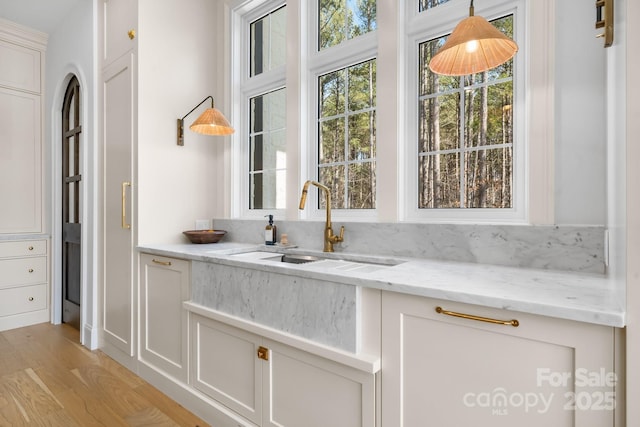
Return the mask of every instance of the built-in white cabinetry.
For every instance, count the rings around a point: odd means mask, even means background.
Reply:
[[[49,261],[48,236],[44,235],[43,206],[42,82],[47,35],[0,19],[0,331],[49,321]]]
[[[0,211],[0,234],[42,233],[43,229],[42,214],[43,205],[42,178],[43,163],[42,156],[42,79],[46,40],[46,35],[28,31],[23,27],[14,27],[4,20],[0,25],[0,197],[2,207]]]
[[[237,413],[255,425],[269,427],[338,427],[375,426],[375,374],[363,371],[236,327],[192,313],[191,318],[191,382],[194,387]]]
[[[188,313],[183,307],[183,301],[189,300],[190,278],[190,261],[145,254],[141,254],[140,259],[141,272],[140,277],[140,349],[139,358],[141,362],[184,383],[188,382]]]
[[[8,241],[0,241],[0,293],[0,331],[48,321],[49,317],[48,300],[49,291],[48,280],[49,275],[48,244],[47,240],[42,239],[38,240]]]
[[[104,48],[102,52],[102,58],[103,64],[110,64],[122,56],[130,52],[135,46],[135,42],[137,34],[138,4],[138,0],[103,0],[101,3],[103,8],[102,12],[104,27]]]
[[[134,220],[135,210],[133,206],[133,121],[135,80],[134,79],[134,53],[123,56],[105,68],[103,73],[104,95],[103,121],[104,125],[104,202],[103,219],[104,223],[103,292],[103,328],[105,341],[129,356],[133,356],[135,348],[135,314],[136,299],[134,271]]]
[[[616,376],[614,368],[614,328],[477,306],[394,293],[383,293],[382,302],[382,427],[499,426],[537,427],[542,426],[567,427],[600,427],[613,426],[616,388]]]
[[[128,35],[130,25],[137,22],[137,1],[125,0],[103,0],[101,4],[101,17],[103,42],[102,59],[102,111],[103,183],[102,188],[103,196],[102,216],[103,226],[102,289],[102,322],[103,348],[108,354],[131,368],[137,345],[137,284],[136,280],[137,264],[134,250],[136,223],[135,194],[135,162],[137,98],[136,53],[136,38]]]

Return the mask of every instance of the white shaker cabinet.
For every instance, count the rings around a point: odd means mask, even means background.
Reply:
[[[141,272],[140,279],[140,361],[149,366],[184,383],[188,382],[188,312],[183,309],[182,303],[189,299],[190,277],[190,263],[185,260],[163,257],[155,255],[141,254],[140,259]]]
[[[48,288],[48,264],[48,241],[43,239],[36,240],[4,241],[0,242],[0,330],[12,329],[32,324],[45,322],[49,320]]]
[[[543,426],[566,427],[613,427],[616,385],[614,366],[614,332],[613,328],[477,306],[393,293],[383,293],[382,304],[382,427],[500,426],[536,427]],[[504,324],[488,323],[492,320],[505,321]]]
[[[103,73],[104,97],[103,121],[104,127],[103,141],[104,147],[104,199],[103,215],[104,229],[103,284],[103,335],[107,344],[117,349],[127,356],[133,356],[135,348],[135,307],[137,302],[134,272],[134,250],[135,210],[133,204],[134,189],[133,184],[133,152],[134,148],[133,119],[135,100],[134,53],[122,57],[105,69]],[[111,351],[107,348],[109,354],[116,357]]]
[[[357,427],[375,426],[375,374],[362,371],[223,323],[195,314],[191,314],[191,346],[192,350],[191,383],[194,387],[237,413],[248,421],[245,425],[255,425],[267,427]]]
[[[0,201],[0,234],[39,233],[43,231],[43,200],[42,119],[42,99],[41,86],[46,36],[39,33],[32,34],[23,28],[14,28],[7,23],[0,23]]]

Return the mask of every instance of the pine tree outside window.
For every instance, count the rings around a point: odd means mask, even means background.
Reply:
[[[514,148],[513,113],[514,97],[513,60],[486,72],[460,77],[442,76],[432,73],[428,68],[428,63],[445,41],[446,36],[420,43],[419,47],[418,150],[418,209],[489,208],[503,209],[513,207],[513,152]],[[491,22],[512,38],[513,16],[509,15]]]
[[[370,33],[376,29],[376,2],[372,0],[318,0],[318,51],[322,51],[328,65],[320,62],[317,73],[318,88],[317,137],[317,168],[318,180],[331,189],[332,208],[348,210],[374,210],[376,206],[376,58],[357,61],[349,48],[360,41],[359,37]],[[324,209],[324,198],[320,198],[317,206]],[[331,67],[328,71],[321,70]]]

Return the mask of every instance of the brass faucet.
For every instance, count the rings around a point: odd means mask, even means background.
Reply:
[[[333,235],[331,220],[331,202],[330,189],[324,185],[312,180],[308,180],[304,184],[300,201],[299,209],[303,210],[305,205],[309,186],[310,184],[315,186],[324,191],[325,195],[326,211],[326,221],[324,233],[324,252],[334,252],[333,244],[344,240],[344,226],[341,227],[340,234],[339,236]]]

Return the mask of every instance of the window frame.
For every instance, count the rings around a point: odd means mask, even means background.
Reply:
[[[232,216],[242,218],[262,218],[266,215],[272,214],[283,219],[286,214],[287,207],[280,209],[273,208],[261,209],[250,209],[250,128],[250,100],[255,97],[267,94],[276,90],[286,89],[286,59],[285,64],[261,73],[250,78],[251,56],[250,41],[251,33],[251,24],[257,20],[286,5],[286,0],[268,0],[263,2],[249,1],[243,1],[232,10],[232,46],[231,65],[233,85],[236,89],[233,96],[234,102],[234,115],[238,120],[232,146],[232,195],[237,193],[241,196],[231,198]],[[234,55],[233,52],[243,52],[243,55]],[[290,173],[287,167],[286,174]],[[287,112],[285,106],[285,117]]]
[[[301,166],[301,170],[306,172],[306,179],[301,180],[300,187],[307,179],[318,180],[319,150],[319,77],[328,73],[355,65],[372,59],[377,61],[378,47],[377,39],[379,27],[368,33],[334,46],[319,50],[318,42],[319,20],[319,0],[310,2],[307,24],[310,35],[307,40],[306,48],[308,53],[306,72],[306,80],[308,84],[306,88],[306,96],[308,103],[307,120],[309,124],[306,134],[307,144],[305,149],[308,154],[307,159]],[[376,219],[378,208],[373,209],[332,209],[332,219],[347,219],[351,221],[371,221]],[[318,199],[320,191],[309,191],[306,208],[300,214],[300,218],[325,219],[325,208],[320,208]],[[374,161],[376,165],[376,181],[378,176],[377,146]],[[380,186],[376,185],[377,192]]]
[[[513,13],[514,25],[514,38],[519,46],[519,52],[514,58],[514,107],[512,208],[418,208],[419,171],[418,136],[419,114],[418,107],[419,45],[423,42],[450,34],[459,21],[467,17],[469,10],[467,2],[452,1],[422,12],[418,12],[418,0],[411,0],[412,6],[407,8],[406,15],[407,24],[405,34],[405,65],[406,120],[403,125],[405,130],[405,145],[404,172],[401,185],[405,194],[403,206],[404,212],[403,220],[413,222],[448,223],[527,223],[529,219],[529,170],[528,163],[529,141],[527,129],[528,106],[526,100],[528,84],[526,72],[526,14],[524,1],[487,0],[474,12],[490,21]]]

